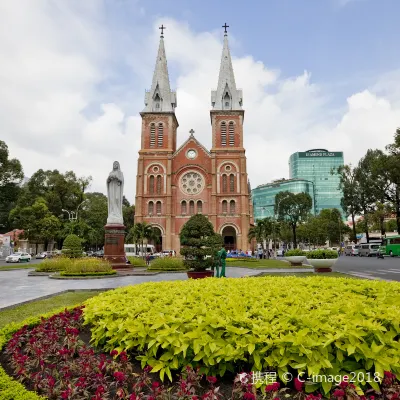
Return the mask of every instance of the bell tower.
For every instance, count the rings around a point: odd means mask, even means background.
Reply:
[[[170,85],[164,42],[164,31],[166,27],[162,25],[159,45],[152,82],[151,89],[145,91],[145,107],[140,114],[142,118],[141,141],[141,148],[139,152],[137,175],[135,222],[146,222],[155,226],[159,226],[163,236],[170,227],[172,210],[171,189],[171,158],[176,149],[176,142],[178,123],[175,113],[177,102],[176,92],[171,90]],[[162,245],[170,248],[171,244],[166,242]]]

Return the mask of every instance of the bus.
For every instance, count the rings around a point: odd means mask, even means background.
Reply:
[[[393,236],[385,238],[381,247],[380,248],[380,252],[381,254],[393,257],[394,256],[400,256],[400,235],[395,235],[397,236]]]

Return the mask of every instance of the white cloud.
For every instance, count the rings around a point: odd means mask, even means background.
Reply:
[[[152,36],[146,36],[143,26],[114,29],[105,23],[105,10],[100,1],[9,1],[0,3],[0,111],[1,137],[9,146],[13,156],[21,159],[27,177],[38,169],[74,170],[78,175],[93,175],[92,190],[105,192],[105,181],[114,160],[119,160],[125,176],[125,194],[132,201],[134,197],[141,124],[139,113],[143,107],[144,87],[150,88],[159,35],[159,21],[167,26],[165,37],[167,55],[171,76],[175,77],[172,86],[177,88],[178,101],[177,116],[179,123],[178,146],[186,139],[191,128],[196,130],[195,136],[207,147],[211,146],[210,105],[210,92],[217,84],[222,45],[220,32],[194,33],[186,23],[166,18],[155,22]],[[332,111],[329,94],[313,82],[311,73],[307,71],[298,76],[283,78],[279,71],[270,69],[250,55],[235,57],[235,38],[230,35],[230,40],[237,86],[243,89],[245,114],[244,141],[247,151],[249,176],[253,187],[276,178],[288,177],[288,158],[292,152],[322,147],[331,150],[344,150],[346,162],[357,162],[369,147],[382,148],[393,139],[393,134],[400,120],[400,87],[399,72],[376,78],[368,88],[343,100],[343,110],[338,118]],[[137,6],[137,18],[143,16],[144,10]],[[151,11],[146,8],[146,17]]]

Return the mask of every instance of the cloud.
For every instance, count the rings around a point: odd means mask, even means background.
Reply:
[[[17,3],[9,0],[0,4],[0,108],[1,138],[9,145],[12,156],[20,159],[28,177],[38,169],[74,170],[78,175],[93,176],[92,190],[106,192],[105,181],[114,160],[119,160],[125,176],[125,193],[130,201],[134,200],[138,151],[140,146],[141,119],[139,113],[143,108],[144,88],[150,89],[159,36],[158,26],[162,21],[167,27],[165,42],[172,87],[177,87],[178,105],[176,112],[179,123],[178,146],[188,137],[190,129],[194,128],[196,137],[207,147],[211,146],[210,92],[217,84],[222,45],[220,32],[193,32],[186,23],[169,18],[156,19],[151,27],[146,25],[152,9],[129,6],[136,11],[135,24],[108,23],[106,2],[97,0],[77,1],[36,1],[22,0]],[[333,105],[329,93],[313,81],[311,71],[305,71],[298,76],[284,77],[284,71],[272,70],[251,55],[236,56],[236,37],[229,36],[237,86],[244,91],[244,141],[248,162],[248,172],[253,187],[277,178],[288,177],[288,159],[291,153],[320,147],[335,151],[344,151],[345,161],[354,163],[371,147],[381,148],[391,142],[400,117],[400,73],[396,71],[378,78],[361,92],[352,94],[339,105]],[[122,13],[125,2],[117,5]]]

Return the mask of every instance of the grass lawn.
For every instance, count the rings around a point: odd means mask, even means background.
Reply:
[[[262,260],[252,261],[243,260],[233,261],[227,261],[226,264],[227,267],[242,267],[259,269],[260,268],[289,268],[287,269],[294,268],[309,268],[310,266],[293,267],[287,262],[279,260],[273,259],[260,259]]]
[[[72,306],[77,305],[89,298],[101,293],[101,291],[78,291],[76,292],[69,292],[54,296],[47,299],[39,300],[18,306],[17,307],[0,311],[0,328],[11,322],[19,322],[29,317],[43,314],[64,306]]]
[[[304,272],[304,273],[289,272],[281,273],[272,273],[264,272],[257,276],[286,276],[307,277],[311,276],[315,277],[317,276],[320,277],[331,277],[346,278],[359,279],[363,279],[358,277],[345,274],[339,272],[321,273]]]
[[[11,264],[4,266],[0,266],[0,271],[14,270],[17,269],[24,269],[35,268],[35,265],[33,265],[29,263],[19,263],[15,264]]]

